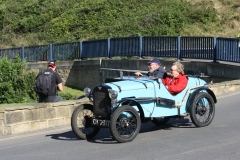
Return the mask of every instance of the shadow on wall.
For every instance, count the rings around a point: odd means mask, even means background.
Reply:
[[[84,61],[74,61],[71,65],[63,67],[64,66],[61,67],[62,71],[61,75],[65,81],[65,85],[71,87],[81,89],[85,89],[83,88],[88,87],[92,88],[98,84],[101,83],[100,64],[99,60],[88,60]]]

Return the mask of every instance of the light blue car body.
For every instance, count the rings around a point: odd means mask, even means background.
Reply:
[[[118,92],[118,96],[117,99],[119,103],[125,101],[130,101],[132,100],[137,102],[141,106],[145,118],[156,117],[161,117],[181,115],[187,113],[188,105],[187,107],[188,100],[191,94],[197,90],[205,92],[209,91],[207,83],[203,80],[199,78],[195,77],[188,77],[188,81],[187,85],[184,90],[176,95],[172,95],[161,81],[161,79],[139,78],[135,78],[123,77],[123,79],[119,81],[106,83],[104,84],[110,87],[114,90]],[[170,105],[172,106],[162,104],[157,102],[157,98],[167,99],[175,101],[175,105]],[[210,91],[211,96],[216,99],[214,93]],[[140,110],[136,106],[132,106],[137,110]]]

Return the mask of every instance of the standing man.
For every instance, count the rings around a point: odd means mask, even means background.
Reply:
[[[39,103],[46,102],[56,102],[64,100],[62,98],[62,97],[57,95],[57,91],[62,91],[63,89],[62,80],[60,76],[56,71],[55,73],[56,67],[56,62],[51,61],[51,62],[48,63],[48,69],[45,70],[37,75],[35,83],[34,88],[36,92],[39,96]]]
[[[167,74],[165,70],[165,69],[162,68],[161,65],[160,61],[156,58],[151,59],[148,63],[149,73],[148,71],[147,76],[152,77],[154,77],[161,78],[161,79],[167,76]],[[134,73],[135,75],[140,76],[144,76],[139,72]]]

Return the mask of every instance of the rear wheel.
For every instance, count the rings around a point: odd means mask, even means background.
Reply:
[[[139,132],[141,124],[140,118],[138,113],[133,107],[126,105],[124,105],[115,110],[113,114],[112,115],[110,125],[110,130],[114,138],[119,142],[127,142],[131,141],[136,137]]]
[[[193,101],[191,105],[190,112],[190,117],[192,121],[195,125],[195,126],[200,127],[208,126],[212,121],[214,117],[215,113],[215,105],[213,99],[208,93],[202,92],[198,94],[197,94]]]
[[[165,124],[169,121],[170,117],[156,117],[158,118],[153,118],[152,123],[156,124],[157,125],[161,125]]]
[[[91,127],[90,118],[88,118],[93,116],[93,106],[89,104],[84,104],[79,106],[78,106],[74,111],[71,118],[71,126],[73,131],[78,137],[87,140],[85,139],[90,139],[97,135],[100,129],[101,128],[99,128],[92,126]]]

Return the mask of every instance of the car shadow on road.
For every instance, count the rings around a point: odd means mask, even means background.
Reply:
[[[193,122],[190,122],[188,118],[182,119],[171,118],[166,124],[162,125],[156,125],[151,122],[149,122],[142,124],[141,128],[140,133],[149,132],[159,130],[172,130],[174,128],[189,128],[196,127],[191,123]]]
[[[59,140],[65,140],[69,141],[80,140],[84,140],[82,139],[77,137],[73,132],[74,131],[69,131],[65,132],[56,134],[50,134],[45,136],[47,137],[51,137],[52,139]]]
[[[143,123],[142,122],[141,128],[139,134],[149,132],[160,130],[171,130],[175,128],[195,128],[193,124],[190,121],[189,123],[189,119],[177,119],[171,118],[166,124],[162,125],[156,125],[151,122]],[[88,142],[95,143],[110,144],[114,143],[118,143],[113,137],[111,133],[109,128],[101,128],[99,132],[93,139],[87,140]],[[45,136],[47,137],[51,137],[52,139],[59,140],[73,141],[80,140],[84,140],[82,139],[77,137],[73,132],[74,131],[69,131],[65,132],[57,134],[50,134]]]

